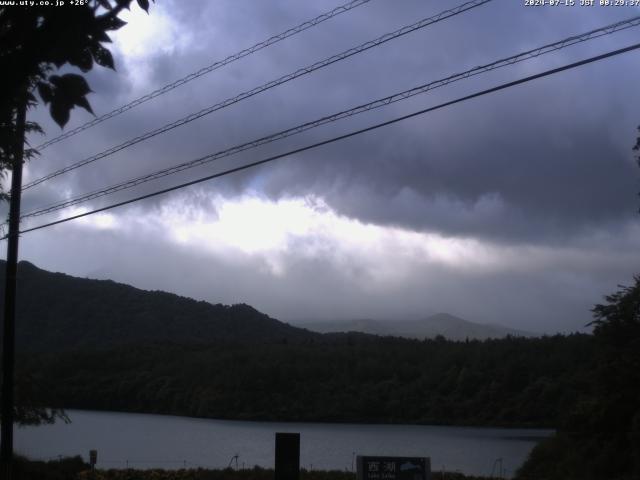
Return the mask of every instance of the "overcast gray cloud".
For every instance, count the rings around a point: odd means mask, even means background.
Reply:
[[[443,310],[475,320],[546,332],[581,328],[589,319],[589,307],[619,283],[628,283],[637,269],[638,173],[631,151],[640,119],[639,53],[632,53],[465,103],[194,188],[117,210],[97,219],[68,224],[23,236],[22,257],[50,269],[129,282],[144,288],[159,288],[216,302],[247,302],[278,318],[413,318]],[[276,88],[25,192],[24,212],[256,138],[473,67],[638,14],[640,8],[525,7],[523,1],[497,0]],[[158,0],[148,16],[135,11],[114,44],[118,71],[96,70],[90,74],[93,108],[99,114],[336,6],[336,2],[228,0],[219,2]],[[204,77],[48,149],[27,167],[27,181],[343,50],[462,2],[374,1]],[[455,84],[242,154],[91,203],[96,207],[344,133],[527,75],[637,42],[638,27]],[[30,117],[42,123],[50,138],[60,132],[40,109]],[[75,111],[68,129],[91,119],[89,114]],[[246,219],[242,229],[228,218]]]

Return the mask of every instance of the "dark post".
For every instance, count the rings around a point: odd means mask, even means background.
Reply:
[[[3,339],[2,350],[3,367],[2,371],[0,443],[0,477],[4,480],[12,480],[13,445],[14,401],[14,370],[15,348],[15,316],[16,282],[18,251],[20,208],[26,115],[26,102],[18,109],[16,121],[16,142],[12,168],[12,178],[9,217],[9,224],[5,284]]]
[[[89,460],[92,472],[93,471],[95,471],[95,466],[97,462],[97,450],[93,449],[89,451]]]
[[[299,480],[300,452],[300,433],[276,433],[275,458],[275,480]]]

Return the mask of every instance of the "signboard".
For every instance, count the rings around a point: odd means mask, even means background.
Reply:
[[[300,433],[276,433],[275,458],[275,480],[299,480],[300,452]]]
[[[90,450],[89,453],[89,462],[91,466],[92,467],[94,467],[96,465],[97,461],[97,450]]]
[[[431,480],[431,469],[430,458],[418,457],[401,457],[379,456],[357,456],[357,480]]]

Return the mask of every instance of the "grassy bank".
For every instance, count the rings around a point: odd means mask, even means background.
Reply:
[[[190,469],[172,470],[150,469],[146,470],[126,469],[115,469],[91,471],[88,464],[84,463],[80,456],[52,461],[32,461],[22,458],[16,459],[14,480],[274,480],[274,473],[273,469],[265,469],[258,467],[242,470],[222,469],[218,470],[206,469]],[[309,471],[302,469],[299,480],[355,480],[355,476],[352,472],[336,471]],[[466,476],[459,473],[448,473],[435,472],[431,475],[433,480],[490,480],[486,477]]]
[[[79,478],[81,474],[89,469],[89,465],[84,462],[80,456],[64,458],[53,461],[37,461],[29,460],[23,457],[15,457],[14,464],[14,471],[13,480],[75,480]]]
[[[83,472],[78,476],[78,480],[274,480],[274,473],[273,469],[263,469],[257,467],[253,469],[235,471],[230,469],[220,470],[191,469],[175,470],[136,470],[132,469],[122,470],[101,470],[94,472]],[[300,480],[355,480],[355,473],[341,471],[313,471],[301,470]],[[486,477],[467,476],[457,473],[447,473],[435,472],[431,475],[433,480],[490,480]]]

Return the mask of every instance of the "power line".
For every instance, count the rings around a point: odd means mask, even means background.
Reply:
[[[199,158],[132,179],[58,203],[26,213],[21,218],[27,218],[43,215],[104,196],[173,174],[251,149],[333,122],[391,104],[476,75],[517,63],[565,48],[572,45],[590,40],[635,26],[640,25],[640,15],[632,18],[577,35],[505,58],[410,89],[309,122]]]
[[[118,108],[41,144],[37,146],[35,150],[40,150],[90,128],[161,95],[166,93],[189,82],[256,52],[317,25],[336,16],[351,10],[369,2],[371,0],[353,0],[332,10],[260,42],[250,47],[211,64],[201,69],[134,100]]]
[[[136,202],[217,178],[278,160],[278,159],[300,153],[371,131],[437,110],[469,100],[535,80],[628,52],[639,49],[640,43],[636,44],[583,60],[552,69],[533,75],[509,82],[431,107],[348,133],[257,161],[183,183],[124,201],[116,203],[87,212],[75,215],[20,231],[22,234],[49,227]]]
[[[25,184],[23,190],[28,189],[48,180],[111,155],[119,151],[193,121],[214,112],[225,108],[270,89],[365,51],[412,32],[429,26],[487,3],[493,0],[471,0],[454,8],[445,10],[433,16],[421,20],[413,24],[405,26],[399,29],[322,60],[249,90],[232,97],[156,129],[145,133],[99,153]]]
[[[126,189],[194,167],[284,138],[294,135],[319,126],[402,100],[421,93],[482,73],[519,62],[548,53],[582,42],[632,27],[640,24],[640,16],[638,16],[556,42],[503,59],[457,74],[362,105],[304,124],[206,156],[133,179],[56,204],[25,214],[22,218],[42,215]]]

